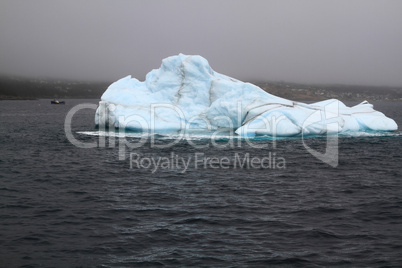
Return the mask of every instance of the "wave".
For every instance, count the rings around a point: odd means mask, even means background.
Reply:
[[[82,135],[93,136],[107,137],[126,138],[148,138],[152,137],[159,140],[175,140],[179,139],[194,140],[204,140],[211,139],[217,141],[223,141],[232,139],[239,140],[251,140],[256,141],[273,140],[294,139],[319,137],[320,138],[326,137],[326,135],[315,135],[303,136],[299,135],[290,137],[281,137],[263,136],[247,137],[239,136],[235,134],[227,133],[223,133],[217,134],[216,132],[188,133],[182,133],[184,134],[177,133],[173,134],[161,133],[137,132],[133,132],[125,131],[121,132],[109,131],[78,131],[77,133]],[[402,137],[402,131],[383,132],[377,131],[362,131],[360,132],[344,132],[338,133],[338,137]],[[331,134],[331,136],[335,136],[337,134]]]

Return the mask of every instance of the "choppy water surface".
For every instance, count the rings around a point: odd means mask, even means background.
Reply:
[[[198,149],[193,145],[207,145],[211,142],[202,139],[180,142],[169,148],[153,148],[150,137],[140,148],[126,148],[125,157],[132,153],[140,164],[142,158],[174,162],[154,170],[144,159],[140,167],[128,160],[119,160],[118,137],[114,142],[105,136],[106,147],[84,149],[75,147],[68,141],[64,132],[64,116],[75,105],[89,100],[67,100],[67,105],[51,105],[49,100],[34,101],[0,101],[0,267],[100,266],[105,267],[159,266],[265,266],[269,265],[318,267],[323,266],[399,266],[402,262],[402,184],[401,159],[402,139],[401,132],[357,137],[341,137],[339,141],[339,166],[334,168],[318,160],[307,151],[300,139],[280,139],[274,144],[269,140],[253,141],[258,145],[266,145],[266,148],[258,149],[245,142],[225,147],[227,140],[218,141],[219,149],[211,143],[208,148]],[[87,144],[99,141],[99,132],[93,127],[94,110],[86,109],[73,116],[73,132],[76,139]],[[374,103],[376,109],[395,119],[402,127],[402,103]],[[305,144],[321,152],[325,152],[326,138],[309,138]],[[243,160],[248,153],[250,159],[265,159],[265,166],[240,166],[237,159]],[[197,156],[201,158],[229,159],[223,167],[194,161]],[[155,139],[155,145],[167,145],[171,139]],[[137,143],[141,137],[126,137],[129,143]],[[185,172],[180,159],[190,162]]]

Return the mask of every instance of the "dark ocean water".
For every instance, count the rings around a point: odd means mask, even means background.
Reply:
[[[155,159],[162,157],[168,159],[194,159],[197,153],[209,158],[230,159],[225,168],[200,167],[192,160],[185,173],[179,164],[155,171],[142,167],[149,164],[144,159],[143,166],[130,168],[130,159],[119,160],[119,149],[108,146],[85,149],[75,147],[67,139],[64,130],[65,115],[74,105],[86,102],[97,103],[98,100],[67,100],[67,105],[51,105],[49,100],[34,101],[0,101],[0,267],[125,267],[148,266],[263,267],[269,266],[292,267],[352,266],[357,267],[400,267],[402,263],[402,131],[390,134],[339,138],[339,165],[334,168],[317,159],[306,150],[300,139],[277,140],[275,147],[270,140],[255,141],[259,145],[270,145],[264,149],[256,149],[246,143],[234,147],[197,149],[185,140],[169,148],[156,148],[149,142],[136,149],[126,149],[125,156],[134,153],[140,158]],[[93,124],[94,110],[86,109],[73,116],[73,132],[76,139],[86,143],[99,141],[99,136],[81,133],[98,133]],[[243,158],[247,153],[258,160],[270,154],[278,160],[284,160],[283,165],[261,168],[235,166],[236,155]],[[376,102],[374,107],[395,120],[402,127],[402,103]],[[326,139],[317,137],[305,140],[309,146],[319,151],[325,151]],[[170,140],[156,139],[157,145],[168,144]],[[199,139],[195,144],[202,145],[209,143]],[[138,138],[127,138],[132,143],[138,142]]]

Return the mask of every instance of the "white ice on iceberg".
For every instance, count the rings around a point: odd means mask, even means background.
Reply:
[[[207,60],[200,56],[189,56],[181,54],[164,59],[160,68],[148,73],[144,82],[128,76],[113,83],[103,94],[95,116],[95,124],[100,126],[122,128],[160,133],[183,131],[212,131],[222,129],[229,129],[242,136],[253,136],[258,135],[281,136],[309,135],[341,132],[382,131],[392,131],[398,128],[394,120],[387,117],[382,113],[374,110],[372,105],[365,101],[353,107],[348,107],[338,100],[332,99],[310,104],[292,101],[272,95],[258,87],[218,73],[212,70]]]

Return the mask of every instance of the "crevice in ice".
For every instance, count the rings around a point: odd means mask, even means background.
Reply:
[[[208,93],[209,91],[209,103],[208,107],[209,107],[211,106],[213,101],[212,98],[212,90],[214,86],[214,82],[215,81],[211,80],[210,87]]]
[[[184,85],[185,76],[184,63],[182,62],[180,66],[181,83],[179,88],[176,94],[177,98],[176,100],[176,104],[179,103],[180,99],[182,95],[181,94],[181,90],[183,89]]]

